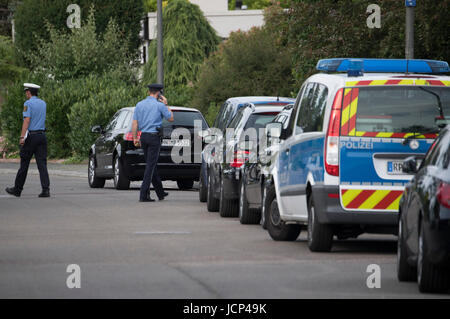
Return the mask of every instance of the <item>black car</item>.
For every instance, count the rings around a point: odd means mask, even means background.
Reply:
[[[213,163],[211,166],[215,168],[209,172],[210,181],[214,185],[219,185],[217,193],[213,194],[219,199],[219,212],[222,217],[238,217],[239,209],[239,197],[241,172],[240,170],[244,163],[249,160],[252,154],[258,152],[260,131],[264,131],[266,124],[272,121],[282,110],[284,106],[259,106],[249,103],[239,110],[227,129],[235,131],[223,144],[223,161],[219,163]],[[250,133],[249,129],[253,129]]]
[[[261,214],[263,206],[262,202],[265,184],[265,177],[270,173],[272,165],[271,159],[276,153],[279,145],[270,145],[270,130],[265,135],[260,137],[262,141],[260,145],[267,145],[267,147],[256,153],[250,154],[249,161],[245,162],[241,169],[242,179],[241,178],[239,197],[239,216],[241,224],[257,224],[260,222],[264,225],[264,216],[261,221]],[[280,143],[288,136],[284,133],[288,128],[289,121],[293,110],[293,103],[283,109],[266,127],[270,127],[274,124],[279,124],[280,132],[278,143]]]
[[[450,126],[447,126],[433,144],[419,168],[416,158],[408,158],[402,167],[405,173],[417,173],[410,183],[406,187],[400,204],[399,221],[398,256],[397,272],[399,281],[418,281],[420,292],[447,292],[450,288],[450,159]]]
[[[229,99],[222,105],[216,118],[213,127],[224,134],[227,128],[236,115],[239,109],[240,109],[249,103],[259,106],[285,106],[294,102],[295,99],[283,97],[235,97]],[[218,185],[209,183],[210,178],[209,173],[210,171],[214,171],[216,167],[212,165],[205,160],[206,155],[203,151],[202,156],[202,165],[199,186],[199,200],[202,202],[207,202],[208,211],[213,212],[219,211],[220,200],[212,195],[217,193]],[[216,141],[217,146],[221,146],[221,140]],[[214,144],[209,141],[207,142],[210,144]],[[219,165],[217,167],[220,171]]]
[[[131,107],[119,110],[105,129],[98,126],[92,127],[92,132],[101,134],[91,148],[89,155],[89,162],[88,177],[90,188],[103,188],[106,179],[114,179],[114,187],[119,190],[129,189],[131,181],[142,181],[146,165],[143,150],[134,146],[132,132],[132,121],[135,108]],[[183,190],[192,189],[194,181],[198,181],[201,164],[201,152],[203,148],[202,137],[194,129],[194,120],[201,124],[201,129],[206,130],[208,126],[202,114],[196,109],[177,107],[171,107],[174,114],[174,122],[168,122],[164,120],[162,125],[163,133],[161,150],[157,168],[161,180],[169,180],[176,181],[179,188]],[[185,149],[190,149],[191,153],[188,160],[178,163],[174,162],[171,152],[174,146]],[[179,128],[185,128],[186,135],[172,139],[172,132]]]

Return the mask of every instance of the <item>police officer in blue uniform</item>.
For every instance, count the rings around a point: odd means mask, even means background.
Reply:
[[[39,86],[34,84],[26,83],[24,85],[27,100],[24,105],[23,118],[24,118],[20,140],[20,155],[21,161],[20,168],[17,174],[14,187],[10,188],[6,188],[6,192],[13,196],[20,197],[25,183],[28,171],[29,165],[33,155],[35,156],[40,176],[42,192],[38,197],[50,197],[50,184],[47,166],[47,141],[45,132],[46,108],[46,103],[38,97]]]
[[[167,100],[162,94],[163,86],[159,84],[148,85],[149,89],[149,96],[144,100],[137,104],[134,113],[132,130],[133,134],[134,144],[137,147],[141,146],[144,151],[146,163],[146,167],[140,193],[140,202],[153,202],[149,194],[150,186],[152,182],[159,200],[163,200],[169,194],[164,191],[162,183],[157,172],[157,162],[159,157],[161,145],[161,137],[160,130],[162,125],[163,117],[170,122],[174,120],[172,111],[168,106]],[[140,140],[138,139],[137,134],[138,130],[142,132]]]

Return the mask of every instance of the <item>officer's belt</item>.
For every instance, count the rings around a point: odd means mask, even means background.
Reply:
[[[30,136],[31,135],[43,134],[47,131],[43,130],[38,130],[36,131],[29,131]]]

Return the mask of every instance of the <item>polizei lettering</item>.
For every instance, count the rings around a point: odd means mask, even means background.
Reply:
[[[368,150],[372,150],[373,148],[373,142],[369,141],[364,141],[360,140],[362,141],[341,141],[341,148],[353,149]]]

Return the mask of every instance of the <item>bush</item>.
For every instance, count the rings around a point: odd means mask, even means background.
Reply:
[[[211,103],[220,104],[230,97],[255,95],[268,96],[290,96],[293,89],[291,70],[291,59],[289,51],[281,49],[274,41],[274,37],[264,28],[254,28],[248,32],[238,32],[232,33],[229,39],[220,45],[219,50],[208,59],[201,68],[198,81],[195,85],[195,91],[192,104],[198,106],[206,114]]]
[[[70,31],[66,24],[69,13],[65,12],[69,4],[76,3],[81,7],[82,26],[86,23],[91,6],[93,5],[97,12],[96,19],[96,30],[97,34],[102,34],[107,30],[110,19],[113,18],[121,30],[119,35],[128,40],[121,44],[131,53],[135,53],[140,44],[139,34],[141,30],[141,26],[140,21],[143,14],[143,5],[142,0],[79,0],[75,2],[72,0],[60,0],[56,1],[40,0],[22,0],[15,13],[16,39],[16,44],[23,54],[27,55],[31,52],[35,51],[38,45],[36,39],[50,40],[46,27],[47,22],[54,26],[58,32],[69,33]]]
[[[139,100],[145,98],[146,89],[138,86],[125,85],[112,74],[100,78],[94,77],[89,77],[86,81],[89,87],[89,96],[85,99],[74,104],[71,109],[68,119],[70,127],[69,139],[71,148],[75,156],[87,157],[89,152],[90,147],[98,136],[91,133],[91,127],[95,125],[100,125],[104,127],[108,124],[114,114],[120,109],[126,107],[135,106]]]

